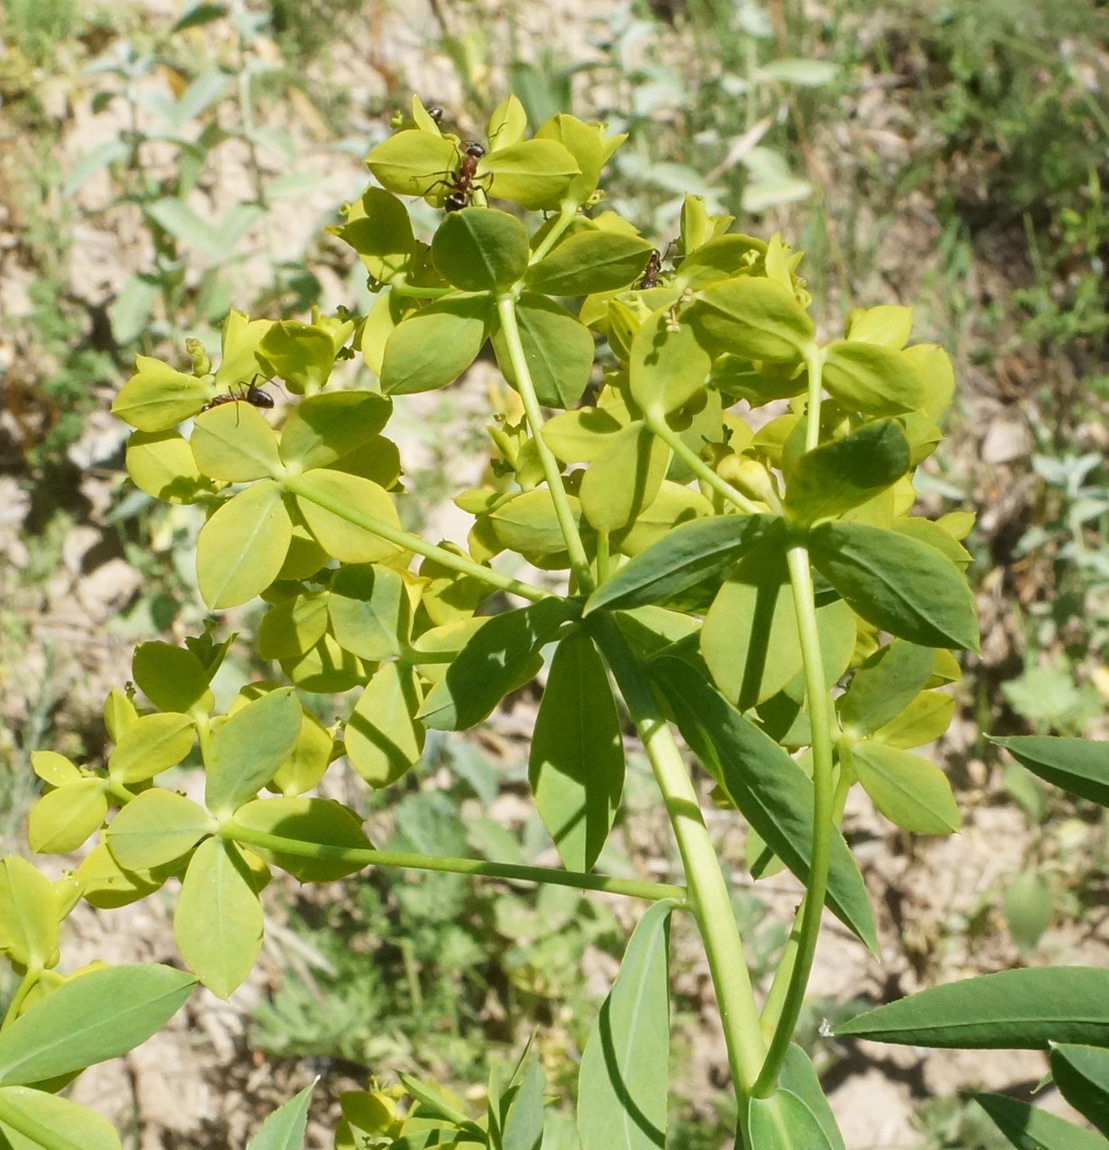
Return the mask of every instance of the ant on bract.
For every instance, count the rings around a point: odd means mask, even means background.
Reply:
[[[664,261],[674,260],[675,256],[676,242],[672,240],[667,247],[664,254],[657,249],[652,249],[646,266],[640,278],[633,287],[637,290],[647,290],[658,286],[662,265]]]
[[[248,384],[240,381],[232,386],[228,393],[215,396],[201,408],[201,413],[222,405],[232,402],[236,404],[236,426],[239,420],[238,403],[245,402],[258,409],[273,409],[275,399],[255,382],[261,378],[264,384],[274,382],[257,372]],[[236,386],[239,390],[235,391]]]
[[[486,149],[479,143],[471,141],[464,144],[461,153],[459,168],[449,179],[440,181],[448,187],[448,194],[444,202],[444,209],[448,212],[458,211],[474,203],[472,186],[477,178],[476,174],[477,166],[486,153]]]

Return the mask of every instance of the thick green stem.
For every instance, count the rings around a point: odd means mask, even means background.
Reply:
[[[719,475],[671,429],[663,416],[654,417],[649,414],[645,419],[650,430],[667,444],[678,458],[682,460],[697,477],[724,498],[746,514],[757,514],[763,512],[764,508],[740,492]]]
[[[599,612],[593,618],[594,635],[614,675],[650,761],[669,816],[686,873],[688,896],[702,937],[718,1002],[735,1087],[740,1096],[749,1094],[763,1061],[765,1049],[752,988],[728,888],[714,847],[708,832],[693,784],[669,726],[643,670],[613,622]]]
[[[590,566],[564,485],[558,461],[542,436],[543,419],[520,336],[515,309],[515,298],[511,292],[498,297],[497,308],[518,391],[522,401],[530,432],[534,440],[561,532],[565,541],[578,591],[587,595],[594,587]]]
[[[333,499],[317,491],[298,476],[288,476],[282,481],[285,489],[314,503],[337,516],[398,546],[434,560],[450,569],[475,578],[488,585],[535,602],[550,596],[551,592],[503,574],[444,548],[428,543],[419,536],[390,526],[337,499]]]
[[[687,896],[685,888],[674,885],[557,870],[550,868],[498,863],[457,857],[426,855],[417,853],[380,851],[370,848],[347,848],[298,840],[245,827],[230,819],[221,823],[220,835],[235,842],[283,854],[356,864],[360,867],[380,866],[484,876],[509,880],[564,886],[584,890],[600,891],[651,900],[674,899],[684,903]]]
[[[763,1098],[773,1092],[799,1016],[812,967],[826,894],[834,823],[833,745],[826,699],[827,692],[816,615],[814,590],[807,548],[796,545],[788,551],[787,556],[804,665],[807,701],[812,733],[813,781],[813,836],[809,873],[789,982],[768,1054],[752,1093]]]

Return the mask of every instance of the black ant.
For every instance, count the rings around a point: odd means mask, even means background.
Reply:
[[[486,149],[478,142],[467,142],[463,147],[458,171],[446,183],[450,191],[444,202],[445,211],[450,212],[458,211],[473,203],[472,185],[477,177],[476,172],[479,163],[486,153]]]
[[[439,106],[432,106],[425,109],[430,119],[437,125],[441,123],[444,113],[444,109]]]
[[[262,379],[264,383],[272,382],[258,372],[249,383],[240,382],[233,384],[231,389],[228,393],[215,396],[201,408],[201,412],[232,402],[236,403],[245,402],[256,408],[263,409],[271,409],[275,406],[273,397],[256,384],[255,380]],[[236,425],[238,422],[238,407],[236,407]],[[234,391],[237,386],[238,392]]]

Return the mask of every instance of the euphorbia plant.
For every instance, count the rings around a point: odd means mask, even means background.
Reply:
[[[484,155],[448,133],[421,106],[367,157],[375,180],[333,231],[359,254],[377,297],[367,316],[314,314],[308,323],[227,317],[218,367],[193,343],[191,372],[142,356],[113,409],[135,428],[126,455],[131,480],[152,497],[207,509],[196,550],[199,591],[213,613],[264,598],[256,649],[285,679],[250,683],[221,715],[209,686],[229,646],[210,630],[179,647],[149,642],[135,650],[132,690],[111,692],[104,719],[115,746],[102,772],[41,751],[32,760],[47,789],[29,817],[34,852],[70,852],[99,837],[76,871],[54,884],[17,856],[0,865],[0,944],[22,979],[0,1034],[0,1128],[14,1146],[118,1145],[114,1133],[53,1093],[85,1065],[131,1047],[166,1021],[197,980],[225,998],[251,973],[263,936],[261,893],[275,867],[304,882],[331,881],[375,865],[440,870],[612,892],[649,903],[582,1055],[577,1123],[583,1150],[663,1146],[667,1118],[668,920],[678,912],[696,921],[716,990],[738,1106],[737,1144],[756,1150],[843,1145],[808,1058],[792,1040],[826,907],[872,950],[876,931],[862,878],[838,826],[850,788],[861,784],[882,813],[908,831],[949,834],[959,817],[944,773],[911,750],[941,735],[954,706],[941,687],[959,675],[952,651],[977,645],[973,601],[962,573],[969,516],[913,517],[912,469],[935,448],[954,382],[948,358],[936,345],[909,345],[911,310],[889,306],[851,312],[842,338],[818,340],[796,252],[734,231],[695,196],[685,198],[675,258],[663,264],[631,222],[599,208],[601,168],[622,140],[568,115],[555,116],[528,138],[522,106],[511,97],[489,119]],[[551,655],[528,762],[533,800],[564,865],[558,869],[376,850],[353,809],[310,794],[341,755],[374,788],[390,787],[420,760],[426,729],[467,730],[538,673]],[[403,462],[386,432],[396,397],[453,384],[489,343],[523,415],[494,411],[492,479],[454,499],[474,520],[466,541],[432,541],[403,530],[396,506]],[[493,1077],[484,1116],[431,1086],[405,1079],[409,1105],[388,1089],[347,1096],[337,1146],[485,1145],[511,1150],[543,1144],[543,1082],[537,1063],[524,1060],[506,1084]],[[789,941],[762,1008],[754,996],[728,888],[679,734],[713,780],[712,799],[748,826],[748,865],[756,878],[787,867],[806,887]],[[58,973],[57,926],[80,897],[103,909],[143,898],[179,878],[174,934],[191,976],[160,966]],[[684,887],[593,873],[619,808],[624,774],[621,704],[644,747],[685,868]],[[299,399],[278,431],[246,397],[260,372]],[[258,1147],[299,1145],[307,1095],[279,1111],[256,1140]],[[196,747],[206,776],[202,803],[158,783]],[[429,244],[415,238],[404,196],[447,207]],[[377,383],[357,389],[328,387],[336,361],[360,355]],[[337,729],[325,729],[302,704],[304,693],[347,695]],[[550,575],[529,580],[493,563],[511,552]],[[489,615],[493,594],[512,605]]]

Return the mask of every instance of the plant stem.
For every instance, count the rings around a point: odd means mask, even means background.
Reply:
[[[19,985],[6,1011],[2,1026],[6,1027],[15,1020],[28,994],[36,986],[42,975],[43,971],[41,966],[33,966],[28,968]]]
[[[511,292],[498,296],[497,308],[516,381],[516,386],[522,401],[530,432],[535,443],[561,532],[565,540],[578,592],[587,595],[594,587],[591,570],[563,481],[558,461],[542,437],[543,418],[521,340],[515,309],[515,298]]]
[[[807,549],[800,545],[789,549],[787,556],[804,665],[807,702],[812,732],[813,780],[813,838],[807,887],[802,910],[792,972],[767,1056],[753,1091],[756,1097],[764,1097],[773,1092],[799,1016],[814,958],[826,894],[834,824],[833,811],[834,794],[832,736],[826,702],[827,693],[816,615],[814,590]]]
[[[288,476],[282,481],[285,489],[314,503],[337,516],[398,546],[434,560],[450,569],[475,578],[492,587],[512,593],[533,602],[549,597],[551,592],[503,574],[444,548],[428,543],[419,536],[390,526],[338,500],[319,494],[297,476]]]
[[[664,417],[647,415],[645,420],[650,430],[667,444],[678,458],[682,460],[696,476],[724,498],[746,514],[758,514],[764,512],[764,508],[745,496],[720,476],[669,427]]]
[[[563,203],[560,207],[559,217],[529,259],[529,265],[533,265],[541,261],[550,251],[574,218],[577,212],[578,204],[573,201]]]
[[[814,345],[805,358],[808,371],[808,400],[805,451],[811,451],[819,445],[820,427],[820,414],[822,394],[822,382],[823,350]]]
[[[388,282],[387,286],[398,295],[419,298],[435,299],[457,292],[456,288],[450,287],[445,288],[427,287],[408,284],[405,276],[401,274]]]
[[[458,857],[427,855],[417,853],[380,851],[372,848],[347,848],[289,838],[244,827],[231,819],[221,823],[220,834],[238,843],[288,855],[356,863],[360,867],[379,866],[474,875],[599,891],[652,900],[673,899],[684,904],[687,897],[686,889],[680,886],[558,870],[551,868],[499,863]]]
[[[654,771],[673,828],[686,873],[688,896],[702,937],[719,1006],[735,1088],[740,1095],[750,1094],[766,1050],[729,892],[690,777],[672,733],[643,670],[613,622],[600,611],[592,619],[593,634],[614,675]]]

